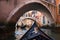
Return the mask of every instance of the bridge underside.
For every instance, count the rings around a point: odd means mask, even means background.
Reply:
[[[8,23],[12,23],[16,24],[16,23],[19,19],[24,13],[32,10],[36,10],[39,11],[50,20],[52,21],[50,22],[54,22],[53,18],[51,14],[47,8],[41,4],[37,3],[31,3],[26,5],[25,5],[18,10],[9,20],[8,18]]]

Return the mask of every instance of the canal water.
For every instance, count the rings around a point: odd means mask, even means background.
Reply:
[[[49,36],[55,40],[60,40],[60,33],[53,32],[51,29],[40,29],[47,34]]]
[[[53,32],[49,29],[42,29],[44,28],[40,29],[49,36],[55,40],[60,40],[60,33],[57,33]],[[12,36],[7,39],[8,40],[16,40],[15,36]]]
[[[60,33],[56,33],[54,32],[50,29],[45,29],[41,28],[42,31],[55,40],[60,40]]]

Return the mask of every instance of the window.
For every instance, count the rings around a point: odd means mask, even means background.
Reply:
[[[49,20],[48,23],[49,25]]]
[[[45,24],[45,16],[43,16],[43,24]]]
[[[33,14],[37,13],[37,11],[35,10],[33,10],[32,13]]]
[[[35,14],[38,12],[35,10],[32,11],[32,16],[35,17]]]
[[[53,3],[54,3],[54,0],[50,1]]]
[[[51,0],[46,0],[47,2],[51,2]]]
[[[56,1],[54,0],[50,1],[54,4],[56,4]]]
[[[8,2],[10,0],[5,0]]]
[[[60,13],[60,3],[59,5],[59,15]]]

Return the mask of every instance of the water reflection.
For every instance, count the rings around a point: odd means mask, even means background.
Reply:
[[[51,29],[47,29],[41,28],[42,31],[48,35],[51,36]]]

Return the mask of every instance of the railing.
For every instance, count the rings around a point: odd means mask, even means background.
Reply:
[[[54,0],[41,0],[44,1],[55,5],[56,3],[56,1]]]

